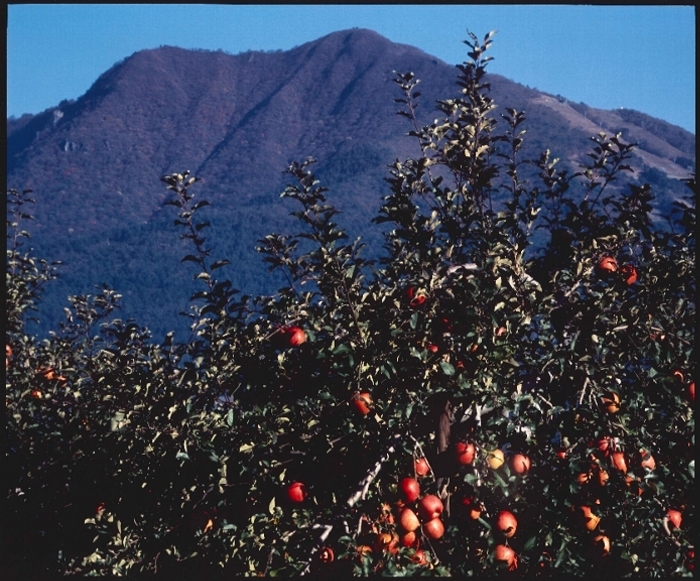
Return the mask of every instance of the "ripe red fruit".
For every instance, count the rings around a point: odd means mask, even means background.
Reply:
[[[421,566],[427,565],[428,561],[425,553],[423,550],[417,549],[411,559],[414,563]]]
[[[602,437],[596,442],[596,447],[601,454],[606,457],[610,455],[610,453],[614,447],[614,442],[612,438],[608,436]]]
[[[408,503],[412,503],[416,501],[420,495],[420,485],[414,478],[407,477],[402,479],[399,485],[399,489],[400,489],[405,499]]]
[[[513,571],[517,569],[518,565],[518,561],[517,556],[513,550],[506,545],[500,544],[495,547],[494,555],[495,560],[499,568],[507,569],[509,571]]]
[[[617,272],[618,268],[617,263],[615,259],[609,256],[604,256],[601,260],[598,265],[598,267],[602,272],[611,273]]]
[[[401,546],[417,548],[420,544],[419,539],[415,531],[408,531],[399,536],[399,541]]]
[[[307,341],[307,336],[305,332],[301,327],[295,326],[284,327],[281,332],[286,341],[288,345],[294,347],[298,346],[302,344]]]
[[[319,560],[324,563],[332,563],[335,559],[335,555],[333,549],[328,547],[322,547],[319,551],[318,556]]]
[[[426,291],[422,289],[418,289],[414,287],[409,287],[407,290],[407,295],[409,299],[409,304],[413,309],[423,304],[427,299],[427,295]]]
[[[599,517],[593,513],[590,507],[586,506],[582,506],[580,509],[584,525],[587,530],[592,531],[597,527],[600,521],[600,517]]]
[[[695,396],[695,384],[693,380],[688,386],[688,395],[690,400],[694,402]]]
[[[620,410],[620,403],[621,403],[619,395],[616,392],[610,391],[605,396],[601,397],[601,401],[607,412],[611,414],[617,414]]]
[[[482,510],[482,506],[478,503],[471,497],[466,497],[462,499],[462,506],[464,510],[472,520],[476,520],[480,517]]]
[[[370,413],[373,402],[371,394],[367,392],[363,392],[353,397],[353,403],[355,407],[362,415],[366,415]]]
[[[414,463],[414,467],[415,473],[419,476],[424,476],[428,474],[430,470],[427,460],[423,457],[415,459]]]
[[[433,518],[427,522],[423,525],[423,529],[426,535],[432,539],[438,539],[442,537],[445,531],[444,525],[440,518]]]
[[[399,523],[402,529],[408,532],[412,532],[416,530],[420,527],[420,523],[418,518],[416,514],[413,510],[409,508],[404,508],[401,512],[399,516]]]
[[[455,445],[455,455],[458,463],[465,465],[471,465],[474,459],[476,451],[475,447],[473,443],[457,442]]]
[[[306,488],[304,484],[300,482],[292,482],[287,489],[287,495],[289,499],[293,502],[299,503],[303,502],[307,495]]]
[[[654,457],[652,456],[650,452],[642,448],[640,451],[641,462],[640,463],[642,467],[652,471],[655,470],[656,466]]]
[[[398,545],[399,541],[398,535],[394,534],[384,533],[380,533],[377,537],[375,545],[375,549],[379,552],[385,551],[395,555],[399,549]]]
[[[512,469],[515,473],[524,475],[529,471],[531,464],[530,459],[526,455],[520,454],[515,454],[511,460],[511,465]]]
[[[673,509],[669,509],[667,513],[667,517],[669,522],[676,528],[680,528],[682,523],[682,517],[681,513],[677,510]]]
[[[610,552],[611,546],[610,540],[607,536],[603,535],[597,535],[593,540],[594,551],[595,555],[599,557],[603,557],[607,556]]]
[[[418,511],[422,520],[426,522],[437,518],[442,514],[444,507],[440,498],[434,495],[427,495],[420,500],[418,506]]]
[[[626,460],[624,455],[622,451],[617,451],[612,454],[611,459],[611,463],[613,467],[622,472],[625,473],[627,472],[627,465]]]
[[[637,281],[638,275],[637,269],[632,265],[626,264],[621,267],[620,271],[624,278],[627,285],[632,285]]]
[[[496,520],[496,527],[506,538],[510,538],[515,535],[517,528],[517,520],[514,514],[505,510],[503,510],[498,513]]]

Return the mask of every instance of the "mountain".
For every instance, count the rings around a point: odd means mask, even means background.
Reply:
[[[288,181],[283,172],[289,162],[316,157],[316,174],[330,190],[328,199],[343,211],[339,220],[352,237],[362,235],[374,249],[381,245],[381,231],[369,224],[386,192],[387,165],[396,159],[418,155],[417,144],[405,135],[411,128],[393,100],[400,96],[392,71],[413,72],[421,80],[420,121],[427,124],[437,117],[435,101],[458,95],[456,68],[413,47],[394,43],[369,30],[354,29],[334,33],[286,51],[231,54],[167,47],[137,52],[106,71],[81,98],[7,122],[8,187],[34,189],[37,204],[31,228],[33,246],[42,258],[64,261],[61,279],[46,292],[40,330],[56,327],[68,294],[89,293],[103,281],[123,293],[123,317],[133,316],[159,334],[175,328],[183,332],[185,319],[179,316],[193,287],[190,268],[178,261],[189,251],[172,222],[176,213],[163,203],[168,198],[160,176],[189,169],[202,180],[192,191],[211,202],[206,215],[213,227],[207,231],[215,257],[232,260],[226,274],[245,294],[272,293],[282,281],[268,274],[254,249],[256,240],[271,232],[289,232],[297,226],[288,215],[296,207],[278,196]],[[695,136],[684,130],[634,110],[603,111],[531,89],[498,75],[488,75],[497,105],[525,111],[528,119],[526,155],[535,156],[547,148],[573,168],[590,148],[589,137],[603,131],[638,143],[634,179],[654,184],[660,217],[685,188],[677,182],[695,168]]]

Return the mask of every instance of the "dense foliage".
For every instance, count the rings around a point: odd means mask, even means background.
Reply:
[[[376,220],[389,226],[381,261],[366,260],[362,240],[350,240],[309,161],[289,165],[290,184],[282,195],[296,206],[297,234],[265,236],[258,249],[272,270],[283,274],[286,284],[274,296],[243,296],[222,274],[235,265],[215,257],[206,237],[208,202],[196,200],[197,177],[186,173],[163,176],[188,252],[183,260],[200,286],[189,302],[190,339],[154,342],[145,327],[115,317],[121,296],[107,286],[90,295],[71,296],[63,325],[42,342],[26,333],[26,322],[56,270],[26,250],[29,192],[9,192],[7,275],[7,408],[5,562],[18,570],[90,575],[146,572],[268,575],[318,573],[459,575],[552,576],[683,576],[694,569],[694,468],[695,198],[679,201],[665,229],[651,221],[653,193],[646,184],[612,188],[635,147],[616,136],[596,135],[577,175],[560,169],[547,150],[534,159],[523,158],[525,113],[507,108],[498,120],[485,76],[491,34],[480,41],[470,34],[468,62],[460,66],[459,96],[439,102],[442,117],[426,127],[416,122],[417,82],[413,74],[397,74],[402,115],[408,119],[422,154],[391,166],[387,194]],[[534,252],[530,240],[539,229],[547,233],[545,247]],[[522,179],[526,164],[537,172],[537,182]]]

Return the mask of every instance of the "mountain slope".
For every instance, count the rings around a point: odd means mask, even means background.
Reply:
[[[355,29],[337,32],[285,52],[249,52],[238,55],[167,47],[135,53],[103,74],[82,97],[36,115],[8,121],[8,186],[34,189],[38,202],[32,227],[33,242],[41,256],[66,262],[63,279],[48,292],[44,321],[54,326],[67,293],[90,292],[93,284],[108,283],[124,293],[125,316],[132,315],[160,333],[179,324],[175,313],[184,308],[191,284],[186,266],[178,261],[187,251],[172,223],[174,212],[162,204],[167,197],[159,176],[188,168],[203,179],[194,193],[211,201],[211,238],[215,256],[233,260],[228,274],[236,285],[247,293],[273,292],[280,281],[267,277],[254,249],[255,241],[271,231],[286,231],[296,226],[287,216],[294,206],[278,199],[287,180],[282,172],[290,161],[315,156],[318,176],[331,188],[330,200],[345,212],[340,219],[352,236],[363,234],[375,249],[381,245],[380,231],[367,224],[380,205],[385,189],[386,166],[395,159],[418,154],[415,143],[404,134],[412,127],[398,115],[393,71],[412,71],[421,79],[420,120],[428,124],[436,117],[435,100],[457,95],[457,69],[415,48],[391,42],[370,30]],[[513,107],[528,114],[527,155],[535,156],[548,147],[566,162],[582,160],[592,134],[622,131],[625,139],[641,143],[635,163],[637,178],[656,179],[661,214],[682,188],[667,178],[684,177],[695,162],[695,141],[690,133],[635,111],[602,111],[529,89],[497,75],[490,75],[493,97],[500,108]]]

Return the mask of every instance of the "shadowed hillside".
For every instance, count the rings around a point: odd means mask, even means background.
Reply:
[[[91,292],[94,284],[108,283],[124,295],[124,317],[134,316],[160,334],[184,324],[177,314],[186,305],[191,285],[178,261],[186,252],[172,223],[172,209],[164,208],[165,190],[159,176],[188,169],[203,180],[196,193],[213,204],[207,210],[212,226],[209,234],[214,256],[231,259],[229,278],[245,293],[274,292],[279,281],[269,277],[254,248],[256,240],[271,232],[288,230],[290,206],[278,198],[287,181],[282,172],[290,161],[313,156],[319,161],[315,172],[330,189],[329,200],[344,212],[339,218],[352,235],[363,235],[375,250],[382,244],[380,231],[369,223],[385,193],[386,166],[395,159],[418,155],[415,143],[404,136],[412,127],[397,114],[394,99],[400,96],[392,71],[413,72],[421,81],[419,120],[430,124],[437,115],[434,105],[437,98],[458,93],[456,68],[415,48],[393,43],[371,31],[356,29],[335,33],[285,52],[247,52],[240,55],[166,47],[138,52],[106,71],[82,97],[34,116],[8,120],[8,187],[33,189],[38,203],[31,229],[38,255],[65,263],[61,280],[48,290],[42,320],[54,328],[67,294]],[[502,112],[506,106],[525,111],[528,118],[526,155],[537,156],[546,146],[565,163],[582,162],[592,134],[622,132],[624,140],[640,143],[633,180],[651,182],[656,192],[659,218],[684,186],[673,180],[686,176],[695,164],[695,136],[670,124],[631,110],[602,111],[533,90],[496,75],[490,75],[492,95]]]

